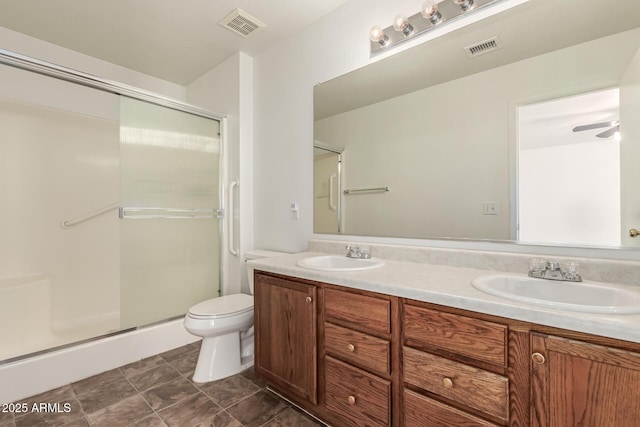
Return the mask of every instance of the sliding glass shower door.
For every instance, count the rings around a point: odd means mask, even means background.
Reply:
[[[0,65],[0,204],[0,363],[127,329],[151,324],[184,315],[192,304],[219,295],[220,281],[219,247],[220,243],[220,122],[207,112],[164,99],[157,100],[162,106],[123,95],[119,87],[93,88],[94,79],[75,81],[78,76],[55,69],[54,78],[38,62],[36,73],[22,68],[26,60],[19,60],[20,67]],[[135,97],[134,90],[124,88],[124,93]],[[157,99],[143,92],[142,99]],[[0,51],[0,63],[8,58]]]
[[[121,165],[121,281],[121,328],[143,325],[185,314],[194,303],[218,296],[219,286],[219,215],[220,203],[219,188],[220,142],[218,121],[197,116],[126,97],[121,97],[120,157]]]

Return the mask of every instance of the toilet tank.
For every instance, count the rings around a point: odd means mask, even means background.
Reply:
[[[244,257],[245,262],[251,260],[261,259],[274,257],[279,256],[288,255],[287,253],[267,250],[254,249],[245,252]],[[254,269],[247,266],[247,270],[249,287],[250,293],[253,294],[254,292],[254,278],[253,271]]]

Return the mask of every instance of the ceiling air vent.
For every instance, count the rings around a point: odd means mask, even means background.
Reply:
[[[493,37],[493,38],[471,45],[464,48],[464,49],[469,57],[475,57],[503,47],[498,37]]]
[[[246,38],[264,28],[266,25],[246,12],[240,9],[235,9],[224,18],[219,24],[220,25]]]

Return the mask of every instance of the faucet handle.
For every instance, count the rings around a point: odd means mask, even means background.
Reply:
[[[548,261],[547,260],[545,269],[548,270],[555,271],[560,270],[560,263],[557,261]]]
[[[560,269],[562,273],[566,276],[570,278],[576,277],[578,272],[579,263],[576,261],[568,260],[564,260],[560,262]]]
[[[544,270],[546,266],[547,263],[545,259],[539,258],[534,258],[530,260],[530,271],[533,272],[540,272]]]
[[[365,259],[369,259],[371,256],[369,247],[361,247],[360,250],[361,258]]]
[[[347,253],[346,255],[347,257],[356,258],[360,257],[360,248],[356,246],[348,245],[346,245]]]

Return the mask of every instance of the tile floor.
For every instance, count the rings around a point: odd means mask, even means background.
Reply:
[[[199,349],[199,342],[163,353],[23,400],[19,404],[26,403],[30,409],[27,414],[0,412],[0,427],[64,426],[69,427],[94,426],[141,426],[188,427],[192,426],[235,427],[312,427],[321,425],[267,390],[262,382],[254,376],[252,370],[215,382],[200,384],[191,381]],[[50,405],[47,412],[31,411],[33,403],[58,403],[60,411],[51,412],[56,406]],[[64,403],[70,405],[69,411],[65,411]]]

